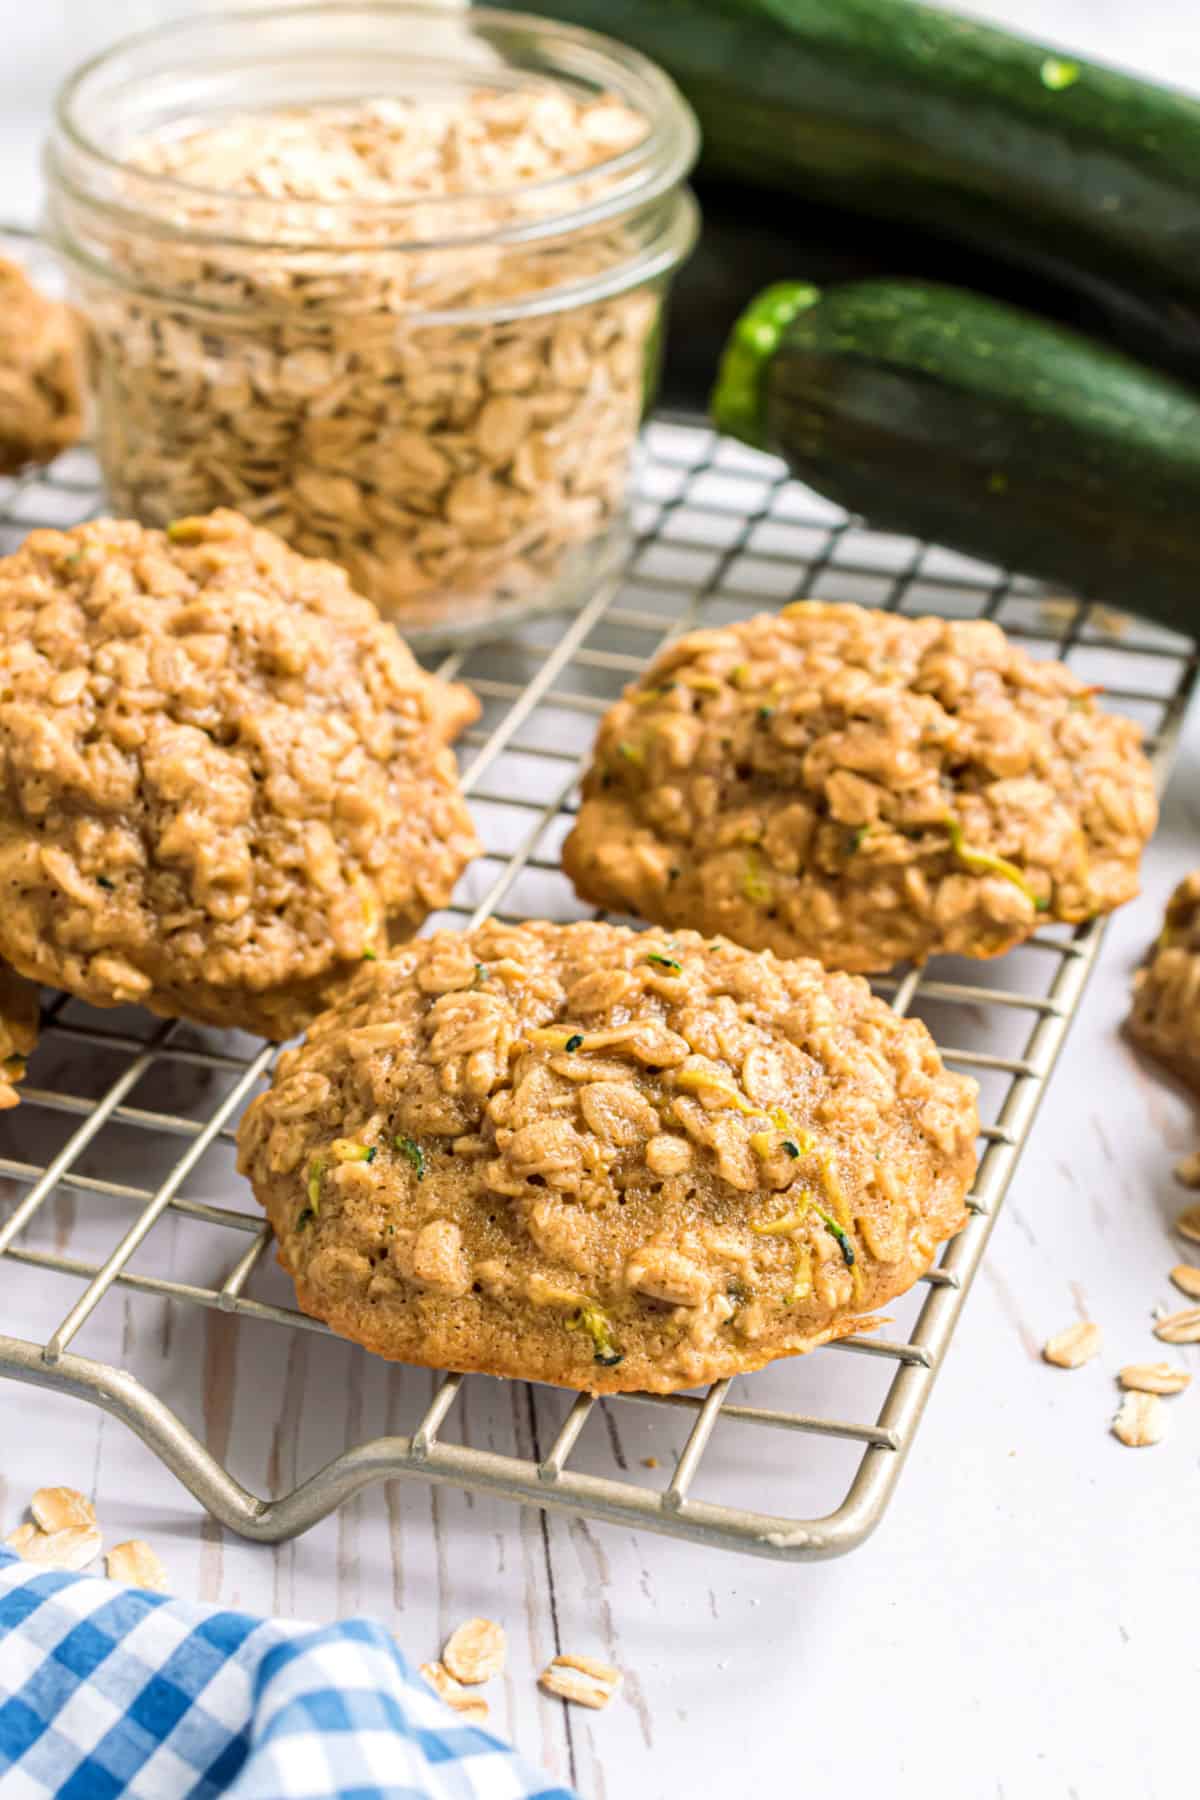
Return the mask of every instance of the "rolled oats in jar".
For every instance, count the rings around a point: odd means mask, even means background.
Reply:
[[[596,35],[517,14],[386,5],[298,7],[186,20],[123,43],[80,70],[62,91],[48,154],[50,227],[91,330],[98,452],[114,509],[154,525],[224,504],[277,531],[300,552],[334,559],[408,636],[429,643],[489,635],[519,612],[579,602],[619,556],[628,465],[654,371],[666,284],[695,237],[695,206],[682,183],[696,152],[695,121],[670,81],[644,58]]]

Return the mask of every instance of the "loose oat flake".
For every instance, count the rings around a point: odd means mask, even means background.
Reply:
[[[1181,1392],[1190,1384],[1191,1376],[1187,1371],[1165,1362],[1127,1365],[1120,1370],[1118,1378],[1123,1388],[1159,1395],[1171,1395]]]
[[[1170,1271],[1170,1278],[1184,1293],[1195,1299],[1200,1299],[1200,1267],[1182,1263],[1174,1266]]]
[[[112,1548],[106,1556],[106,1571],[109,1579],[142,1589],[158,1592],[166,1592],[168,1588],[167,1572],[158,1555],[147,1542],[135,1539],[124,1542]]]
[[[1200,1149],[1176,1164],[1173,1172],[1176,1180],[1183,1186],[1189,1188],[1200,1188]],[[1182,1217],[1194,1216],[1195,1229],[1191,1231],[1184,1231],[1184,1235],[1200,1238],[1200,1207],[1192,1207]]]
[[[482,1697],[471,1692],[454,1678],[441,1662],[420,1664],[419,1673],[447,1705],[467,1718],[476,1721],[487,1719],[489,1711],[488,1704]]]
[[[621,1670],[593,1659],[571,1655],[559,1655],[554,1658],[539,1678],[539,1685],[547,1692],[568,1701],[596,1710],[606,1707],[617,1691],[622,1681]]]
[[[1184,1209],[1177,1217],[1174,1223],[1174,1229],[1185,1238],[1200,1243],[1200,1203]],[[1199,1161],[1200,1153],[1196,1153]]]
[[[65,1571],[79,1571],[91,1564],[102,1550],[101,1532],[93,1526],[69,1526],[63,1529],[48,1533],[37,1531],[25,1541],[20,1553],[24,1560]]]
[[[505,1667],[507,1644],[503,1627],[487,1618],[476,1617],[465,1622],[455,1630],[445,1645],[442,1658],[444,1666],[457,1681],[471,1685],[481,1684],[500,1674]]]
[[[1166,1431],[1166,1414],[1158,1394],[1141,1391],[1129,1391],[1125,1395],[1112,1427],[1113,1432],[1122,1443],[1129,1447],[1149,1447],[1160,1442]]]
[[[1056,1366],[1068,1369],[1078,1368],[1097,1355],[1101,1347],[1102,1339],[1099,1326],[1091,1321],[1082,1321],[1051,1337],[1042,1348],[1043,1359]]]
[[[45,1533],[53,1533],[72,1527],[96,1527],[97,1521],[94,1506],[81,1492],[69,1487],[58,1486],[41,1488],[33,1496],[29,1507],[36,1525]]]
[[[37,1527],[31,1522],[27,1521],[19,1525],[5,1537],[5,1544],[19,1555],[23,1557],[27,1548],[39,1535]]]
[[[1200,1305],[1165,1315],[1157,1320],[1154,1329],[1155,1336],[1165,1342],[1175,1344],[1188,1344],[1200,1342]]]

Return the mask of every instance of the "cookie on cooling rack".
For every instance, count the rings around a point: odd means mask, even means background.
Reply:
[[[1139,856],[1157,821],[1152,775],[1135,722],[1103,712],[1090,689],[1062,664],[1032,659],[991,622],[902,617],[847,605],[804,602],[723,629],[696,631],[668,647],[604,718],[563,863],[583,899],[669,926],[688,925],[783,955],[814,955],[829,967],[872,972],[942,952],[995,956],[1028,937],[1043,920],[1078,922],[1119,905],[1137,893]]]
[[[0,474],[12,473],[27,463],[45,463],[79,439],[81,428],[80,340],[70,308],[39,293],[19,266],[0,257]]]
[[[1130,1034],[1139,1045],[1172,1069],[1186,1083],[1200,1091],[1200,869],[1183,878],[1170,897],[1159,936],[1134,979],[1132,1007],[1128,1022]]]
[[[303,1309],[385,1357],[444,1368],[529,1378],[593,1392],[678,1390],[804,1351],[860,1328],[876,1308],[909,1288],[965,1219],[964,1198],[975,1168],[976,1084],[945,1069],[924,1024],[895,1016],[860,979],[688,933],[636,932],[601,922],[491,924],[469,933],[440,932],[364,969],[279,1064],[272,1087],[250,1105],[239,1131],[239,1164],[268,1213]]]
[[[424,674],[400,639],[334,565],[301,556],[235,512],[179,521],[165,533],[110,519],[33,535],[0,564],[0,955],[22,974],[104,1007],[134,1001],[160,1013],[286,1037],[320,1009],[332,985],[367,956],[416,931],[430,910],[445,903],[463,866],[479,849],[446,743],[479,709],[470,691]]]
[[[0,963],[0,1110],[6,1110],[18,1104],[19,1096],[16,1085],[24,1077],[26,1060],[36,1044],[39,1011],[37,989]]]

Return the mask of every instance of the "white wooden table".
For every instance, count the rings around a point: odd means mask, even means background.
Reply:
[[[319,1620],[365,1609],[384,1620],[414,1661],[436,1654],[449,1628],[477,1611],[504,1622],[510,1637],[509,1671],[490,1694],[496,1727],[591,1800],[671,1800],[716,1788],[725,1796],[821,1793],[836,1786],[918,1800],[1155,1800],[1195,1789],[1193,1705],[1200,1666],[1200,1387],[1172,1403],[1168,1440],[1135,1454],[1108,1435],[1119,1363],[1162,1353],[1149,1333],[1151,1305],[1174,1298],[1165,1271],[1179,1257],[1165,1226],[1183,1201],[1169,1168],[1197,1139],[1191,1104],[1150,1075],[1118,1036],[1130,976],[1174,880],[1200,858],[1200,716],[1193,717],[1138,901],[1117,918],[888,1517],[865,1548],[834,1564],[788,1567],[719,1554],[410,1482],[369,1490],[302,1539],[271,1550],[221,1532],[123,1428],[68,1400],[0,1383],[0,1515],[7,1529],[36,1485],[64,1481],[93,1492],[109,1539],[145,1534],[161,1552],[180,1594]],[[245,1321],[124,1301],[106,1306],[86,1344],[89,1355],[160,1370],[160,1390],[257,1492],[276,1490],[388,1421],[399,1389],[384,1367],[342,1346],[297,1334],[285,1359]],[[1200,46],[1192,6],[1144,5],[1134,24],[1121,4],[998,0],[981,11],[1171,72],[1200,74]],[[534,1677],[557,1648],[602,1655],[627,1671],[623,1696],[602,1716],[568,1709],[538,1694]],[[1086,1312],[1105,1328],[1105,1355],[1075,1374],[1048,1369],[1037,1354],[1044,1337]],[[37,1277],[4,1290],[6,1329],[35,1337],[57,1314]],[[526,1400],[515,1385],[473,1386],[466,1428],[480,1444]],[[651,1415],[641,1436],[622,1414],[620,1452],[631,1469],[661,1447]],[[73,1198],[55,1200],[58,1233],[79,1227]],[[1200,1378],[1200,1351],[1179,1352]]]

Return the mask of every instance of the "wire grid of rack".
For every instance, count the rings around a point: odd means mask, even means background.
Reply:
[[[466,1443],[454,1430],[465,1376],[447,1375],[414,1414],[411,1431],[354,1445],[291,1490],[265,1500],[247,1491],[137,1374],[76,1354],[74,1339],[116,1290],[240,1315],[289,1331],[327,1332],[286,1303],[257,1296],[270,1236],[229,1170],[217,1204],[190,1191],[192,1179],[212,1156],[228,1158],[241,1108],[269,1072],[273,1049],[128,1011],[114,1018],[52,995],[19,1110],[6,1116],[0,1179],[14,1203],[0,1212],[0,1287],[6,1323],[18,1314],[15,1284],[53,1275],[71,1280],[73,1300],[52,1331],[35,1339],[0,1336],[0,1374],[79,1396],[125,1421],[217,1518],[250,1538],[272,1542],[301,1533],[367,1483],[401,1476],[488,1490],[517,1500],[785,1560],[836,1555],[860,1543],[883,1515],[1046,1084],[1104,935],[1099,923],[1076,929],[1049,927],[995,966],[933,962],[875,983],[896,1009],[925,1016],[950,1063],[982,1080],[980,1164],[968,1223],[917,1289],[907,1330],[839,1341],[804,1360],[819,1371],[849,1358],[887,1371],[881,1401],[856,1394],[841,1412],[822,1405],[822,1380],[809,1377],[810,1410],[789,1399],[789,1363],[764,1374],[685,1395],[563,1400],[547,1449],[531,1458]],[[1047,600],[1034,586],[918,543],[873,533],[787,478],[781,464],[722,442],[695,421],[659,419],[646,432],[633,514],[634,542],[624,573],[571,617],[535,619],[501,643],[457,652],[430,665],[472,682],[485,708],[463,747],[464,779],[486,848],[437,924],[583,913],[558,869],[557,848],[570,821],[578,772],[600,712],[667,638],[695,623],[719,623],[810,593],[900,609],[998,618],[1037,654],[1060,654],[1105,683],[1109,701],[1142,718],[1162,781],[1196,671],[1193,643],[1070,600]],[[830,1443],[854,1449],[837,1504],[813,1518],[755,1487],[752,1507],[702,1498],[697,1477],[732,1423],[771,1437],[775,1472],[806,1466]],[[596,1406],[672,1408],[683,1430],[661,1485],[571,1461]],[[89,454],[75,450],[49,470],[0,485],[0,552],[38,524],[68,525],[98,510],[101,497]],[[146,1273],[135,1265],[159,1222],[174,1212],[218,1228],[226,1245],[220,1279]],[[58,1189],[117,1211],[112,1244],[82,1257],[52,1243],[36,1227]],[[66,1131],[49,1155],[34,1152],[39,1120]],[[155,1077],[167,1072],[166,1100],[156,1098]]]

